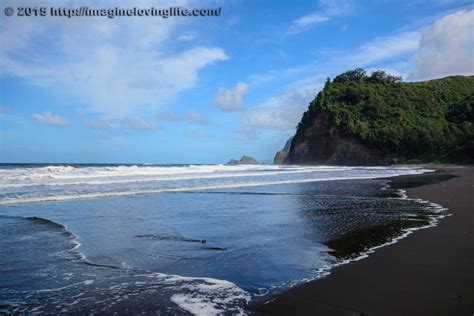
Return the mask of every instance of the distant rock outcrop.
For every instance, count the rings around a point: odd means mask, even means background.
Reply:
[[[282,150],[278,151],[275,156],[274,159],[274,164],[286,164],[289,162],[288,159],[288,155],[290,150],[293,137],[290,137],[285,144],[285,145]]]
[[[240,160],[231,159],[227,164],[228,165],[241,165],[258,164],[258,162],[253,157],[243,155]]]
[[[227,164],[228,165],[238,165],[239,163],[239,161],[235,159],[231,159]]]
[[[288,161],[288,152],[286,151],[278,151],[275,156],[274,158],[274,162],[273,163],[277,165],[286,164]]]

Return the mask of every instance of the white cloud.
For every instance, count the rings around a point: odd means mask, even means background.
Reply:
[[[49,112],[42,112],[44,113],[34,114],[32,115],[32,119],[42,124],[59,127],[63,127],[69,124],[68,120],[64,117],[57,115],[55,115]]]
[[[233,90],[222,87],[217,91],[214,97],[214,104],[220,109],[225,112],[231,112],[244,111],[245,107],[242,100],[243,96],[247,93],[248,89],[248,85],[245,83],[239,82]]]
[[[161,113],[157,114],[157,118],[164,121],[173,121],[177,122],[182,120],[182,118],[174,112],[163,112],[165,113]]]
[[[260,134],[255,127],[252,127],[241,125],[238,128],[233,131],[232,136],[234,139],[247,141],[251,140],[255,141],[260,139]]]
[[[282,91],[278,95],[267,100],[254,108],[249,109],[243,114],[241,119],[242,123],[245,127],[261,128],[283,131],[293,131],[300,120],[302,114],[307,108],[310,102],[315,96],[322,83],[312,78],[312,80],[302,81],[294,84],[295,87]]]
[[[297,34],[308,29],[312,26],[329,21],[334,17],[347,14],[352,10],[352,5],[351,1],[347,0],[320,0],[319,3],[321,10],[319,11],[310,13],[293,20],[287,32],[288,35],[292,35]]]
[[[129,119],[127,120],[123,120],[122,123],[126,128],[135,130],[154,131],[161,130],[161,128],[157,127],[156,123],[155,122],[151,120],[137,119]]]
[[[312,13],[298,18],[294,20],[293,21],[290,27],[287,32],[288,35],[292,35],[297,34],[305,30],[318,23],[322,23],[327,21],[330,20],[330,16],[323,15],[316,13]]]
[[[182,34],[177,37],[178,42],[179,41],[191,41],[195,39],[197,37],[193,34]]]
[[[85,126],[90,129],[105,131],[109,131],[121,129],[129,130],[148,131],[157,131],[162,129],[157,126],[155,121],[135,118],[126,118],[124,119],[101,119],[89,120],[85,121]]]
[[[198,129],[195,129],[185,132],[185,135],[188,137],[194,138],[195,137],[199,138],[203,138],[211,136],[205,129],[201,128],[196,128]]]
[[[430,27],[423,32],[419,44],[419,48],[414,58],[415,68],[411,74],[409,79],[418,80],[424,80],[443,77],[451,75],[470,75],[474,74],[474,10],[464,10],[448,15],[438,20]]]
[[[208,118],[205,117],[196,110],[192,109],[183,115],[179,115],[174,112],[170,112],[160,113],[157,116],[158,119],[164,121],[181,122],[185,122],[196,125],[210,125],[214,124],[214,122]]]
[[[248,77],[249,85],[251,88],[258,86],[263,85],[276,80],[287,80],[294,77],[301,77],[304,72],[308,70],[308,64],[303,66],[295,67],[280,69],[271,69],[265,72],[266,73],[253,74]]]
[[[106,18],[81,17],[67,18],[42,17],[41,19],[24,19],[18,18],[2,19],[0,25],[0,36],[2,40],[0,47],[0,75],[19,78],[30,84],[43,86],[81,101],[87,105],[86,111],[101,114],[106,118],[122,118],[139,113],[155,112],[157,108],[173,99],[183,91],[194,87],[198,79],[198,73],[203,67],[228,58],[223,49],[216,47],[190,46],[177,51],[170,50],[170,44],[180,30],[198,21],[194,19],[131,17],[110,19]],[[188,7],[194,5],[189,1],[162,1],[160,7],[175,6]],[[147,7],[156,5],[155,1],[141,1],[133,5]],[[4,5],[21,6],[22,2],[5,2]],[[63,2],[44,2],[46,4],[65,6]],[[104,7],[110,4],[102,2]]]
[[[368,67],[371,69],[381,69],[393,71],[398,75],[403,74],[404,79],[409,72],[409,63],[405,61],[400,63],[400,58],[405,56],[408,58],[417,51],[421,34],[421,30],[402,32],[382,37],[375,38],[357,47],[352,48],[348,51],[329,51],[324,53],[319,62],[310,63],[289,68],[277,69],[272,69],[264,73],[251,75],[247,78],[252,88],[264,84],[281,80],[290,80],[296,78],[311,79],[316,74],[324,78],[336,75],[341,72],[360,67]],[[388,68],[382,66],[388,64]]]
[[[200,113],[193,109],[186,113],[185,120],[190,123],[200,125],[208,125],[212,123],[208,118],[203,117]]]
[[[97,120],[87,120],[85,123],[85,127],[96,130],[112,130],[118,128],[118,125],[116,121],[110,120],[99,119]]]
[[[390,36],[377,38],[361,46],[352,52],[351,53],[345,52],[346,57],[338,58],[334,61],[338,64],[343,63],[352,68],[359,67],[394,58],[404,54],[411,54],[415,52],[419,45],[420,35],[420,31],[410,31],[396,34]]]
[[[342,15],[347,14],[353,10],[353,5],[351,0],[321,0],[319,1],[320,5],[327,14],[334,16]]]
[[[294,31],[298,31],[304,28],[314,24],[324,22],[330,20],[329,16],[321,15],[322,14],[312,13],[314,14],[309,14],[301,17],[293,21],[293,22],[292,26]]]

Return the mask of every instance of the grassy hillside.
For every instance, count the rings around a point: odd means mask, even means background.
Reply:
[[[338,75],[333,81],[328,79],[323,89],[311,103],[298,126],[294,143],[303,138],[305,130],[311,126],[318,115],[324,115],[327,119],[328,128],[335,128],[341,135],[354,137],[369,148],[375,148],[387,156],[396,158],[401,162],[474,162],[474,77],[456,76],[422,82],[401,82],[400,78],[391,76],[382,71],[376,71],[369,76],[361,68]]]

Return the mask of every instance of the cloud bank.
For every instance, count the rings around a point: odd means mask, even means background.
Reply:
[[[84,17],[64,18],[43,17],[26,19],[18,18],[2,19],[0,34],[2,41],[0,48],[0,76],[19,78],[28,84],[50,88],[57,93],[80,101],[85,105],[88,112],[101,114],[108,118],[124,118],[139,112],[152,112],[184,91],[192,88],[197,84],[199,71],[205,67],[228,58],[223,49],[218,47],[193,46],[192,42],[185,43],[178,49],[171,49],[169,44],[180,30],[198,21],[194,19],[167,19],[165,24],[161,19],[141,17],[131,17],[119,19]],[[191,1],[162,1],[159,6],[192,6]],[[133,5],[146,7],[157,3],[151,1],[139,1]],[[50,1],[41,4],[63,6],[71,3]],[[29,2],[16,1],[4,3],[16,7]],[[180,38],[190,40],[189,35],[185,38]]]
[[[214,104],[220,109],[225,112],[234,112],[243,111],[245,108],[242,98],[247,93],[248,89],[248,85],[245,83],[239,82],[234,89],[227,89],[223,87],[219,88],[214,97]]]
[[[437,21],[423,32],[419,44],[419,48],[414,57],[415,68],[408,79],[414,80],[424,80],[443,77],[451,75],[470,75],[474,74],[474,10],[464,10],[445,16]]]
[[[42,112],[44,113],[34,114],[32,115],[32,119],[42,124],[47,125],[58,127],[63,127],[69,125],[69,121],[64,117],[63,116],[55,115],[49,112]]]

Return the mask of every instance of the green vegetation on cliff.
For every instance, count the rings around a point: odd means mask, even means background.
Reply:
[[[324,117],[328,128],[334,128],[340,135],[354,138],[366,147],[378,150],[385,156],[394,158],[401,162],[415,161],[420,162],[474,162],[474,77],[455,76],[423,82],[401,82],[401,78],[391,76],[382,71],[375,71],[369,77],[363,69],[357,69],[339,75],[332,80],[328,79],[323,89],[310,104],[297,128],[294,144],[303,139],[305,131],[312,126],[318,116]]]

